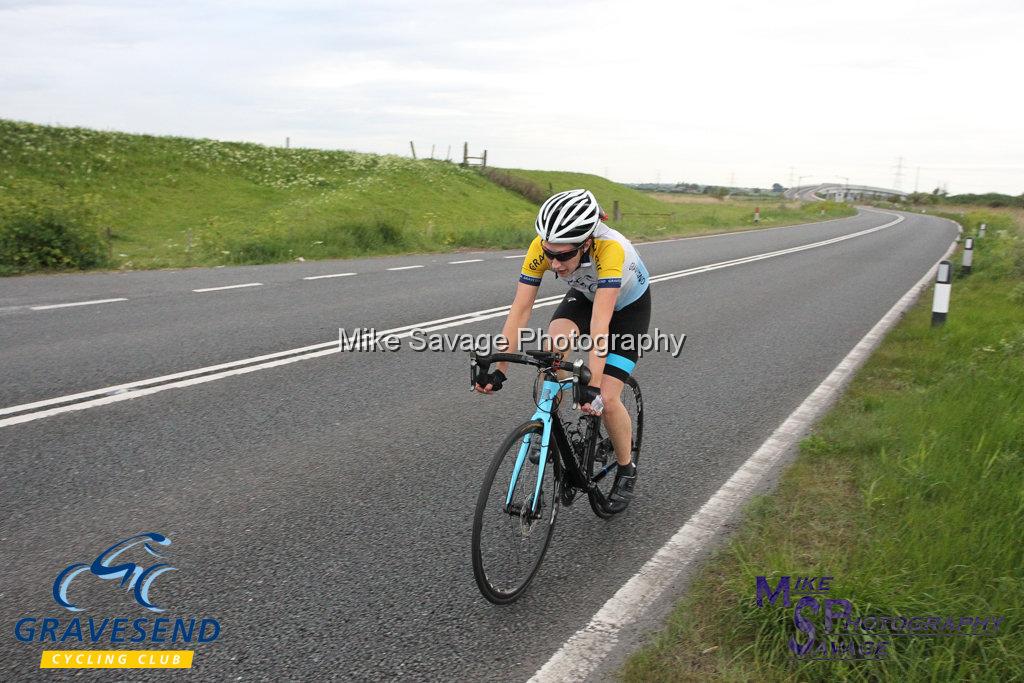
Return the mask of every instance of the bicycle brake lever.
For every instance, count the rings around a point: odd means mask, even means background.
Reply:
[[[575,361],[572,365],[573,401],[573,410],[579,409],[581,404],[579,403],[580,395],[580,388],[582,377],[583,359],[581,358]]]

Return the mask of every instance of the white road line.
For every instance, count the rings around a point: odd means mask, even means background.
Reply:
[[[883,225],[823,241],[762,254],[736,259],[650,277],[652,282],[658,282],[744,264],[837,243],[876,232],[893,226],[905,220],[902,216],[897,216],[895,220]]]
[[[386,270],[393,271],[398,271],[412,269],[425,267],[422,265],[411,265],[413,266],[395,267],[389,268]]]
[[[636,246],[642,246],[682,241],[706,239],[727,237],[735,235],[739,235],[776,230],[781,230],[800,227],[815,226],[827,223],[857,218],[859,214],[853,216],[849,216],[808,223],[802,223],[780,226],[774,226],[762,228],[755,228],[716,233],[712,234],[672,238],[643,242],[637,241],[631,242]],[[874,210],[862,208],[862,211],[878,212]]]
[[[243,284],[206,288],[194,289],[192,291],[198,293],[243,288],[262,286],[262,283],[247,283]]]
[[[708,239],[728,237],[736,235],[745,235],[753,233],[821,225],[827,223],[857,218],[859,214],[852,216],[845,216],[837,218],[807,223],[800,223],[788,225],[730,231],[704,235],[686,236],[649,241],[632,241],[635,247],[683,241]],[[507,259],[516,258],[524,258],[526,254],[502,257]],[[861,208],[860,211],[871,212],[879,212],[872,209]]]
[[[224,378],[229,376],[238,375],[287,364],[306,359],[337,353],[337,342],[332,342],[333,348],[305,355],[293,356],[257,365],[251,365],[212,375],[204,375],[176,382],[134,390],[84,402],[76,403],[0,420],[0,427],[23,423],[67,412],[76,411],[136,398],[175,388],[191,386]]]
[[[351,276],[357,274],[353,272],[349,272],[347,273],[342,273],[330,274],[313,276],[309,276],[302,278],[305,280],[314,280],[328,278],[333,278]]]
[[[129,300],[126,298],[114,298],[110,299],[96,300],[68,303],[34,306],[30,306],[31,310],[46,310],[59,308],[91,305],[115,302],[125,301]]]
[[[22,414],[0,420],[0,428],[72,411],[128,400],[173,388],[184,387],[306,359],[319,357],[341,351],[339,340],[331,341],[152,378],[0,409],[0,415]],[[379,337],[391,335],[400,338],[411,336],[413,330],[433,331],[472,323],[505,315],[510,309],[510,305],[506,305],[407,325],[378,332]],[[874,232],[894,225],[904,219],[898,216],[896,221],[857,233],[799,247],[662,274],[651,278],[652,282],[677,278],[743,264],[829,244]],[[556,305],[564,298],[562,294],[536,299],[533,309]]]
[[[465,260],[453,261],[447,262],[450,264],[462,264],[469,263],[482,262],[484,259],[469,259]]]
[[[11,414],[84,399],[111,394],[124,395],[141,387],[169,382],[173,380],[214,372],[221,370],[297,354],[310,353],[338,344],[334,341],[308,346],[210,366],[102,388],[0,409],[0,415]],[[5,421],[0,421],[0,426],[6,426]]]
[[[602,607],[585,626],[574,634],[531,679],[531,683],[582,681],[592,674],[616,645],[622,628],[635,623],[678,577],[696,566],[708,545],[751,497],[766,474],[770,473],[817,419],[829,408],[857,370],[933,279],[938,265],[938,261],[876,324],[808,397],[704,505]],[[940,260],[948,258],[956,245],[955,241]]]

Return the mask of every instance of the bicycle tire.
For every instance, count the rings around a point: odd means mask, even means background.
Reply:
[[[508,604],[518,599],[536,576],[550,543],[558,513],[560,484],[556,477],[554,459],[557,455],[557,447],[553,441],[550,446],[542,482],[541,501],[543,505],[536,518],[531,518],[528,504],[532,499],[537,476],[537,466],[526,459],[516,481],[511,511],[505,504],[512,473],[522,439],[529,435],[538,445],[544,428],[540,421],[530,421],[521,425],[509,434],[491,461],[479,493],[474,514],[472,537],[472,559],[474,575],[479,590],[486,599],[495,604]],[[498,546],[504,537],[513,547],[518,540],[532,540],[537,547],[532,556],[522,563],[519,549],[504,554]],[[515,574],[515,578],[506,581],[501,575],[507,572]],[[491,520],[489,513],[494,513],[495,520]],[[515,506],[519,506],[519,512],[515,515]]]
[[[625,383],[622,400],[630,416],[632,428],[631,449],[632,459],[635,464],[639,463],[643,432],[643,407],[642,396],[638,382],[631,375]],[[606,462],[602,462],[602,444],[610,441],[602,420],[597,427],[597,438],[590,443],[586,457],[585,468],[588,478],[592,479],[606,466]],[[616,510],[607,507],[606,501],[614,480],[611,471],[603,484],[599,483],[600,494],[594,491],[588,491],[588,496],[593,512],[602,519],[609,519],[628,509],[628,505]],[[615,458],[614,450],[603,453],[605,457]]]

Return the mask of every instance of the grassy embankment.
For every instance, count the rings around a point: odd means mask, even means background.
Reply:
[[[828,202],[813,203],[785,202],[767,195],[761,199],[736,199],[722,200],[696,195],[640,193],[595,175],[576,173],[513,169],[502,170],[531,181],[548,193],[578,187],[586,187],[594,192],[603,208],[611,215],[615,199],[619,201],[622,218],[620,230],[630,238],[645,239],[682,235],[694,235],[758,227],[774,227],[852,215],[856,212],[850,206]],[[761,224],[754,224],[754,207],[761,208]]]
[[[960,221],[969,237],[981,222],[988,223],[988,236],[976,242],[974,273],[954,280],[949,318],[943,328],[930,327],[931,289],[868,360],[836,407],[801,444],[801,452],[774,494],[754,501],[742,528],[702,571],[656,641],[630,658],[623,673],[626,680],[854,681],[999,681],[1024,680],[1024,544],[1024,315],[1024,211],[967,210]],[[807,643],[806,634],[795,630],[793,608],[755,606],[755,580],[761,574],[774,585],[780,576],[834,576],[830,592],[820,597],[849,599],[856,615],[1004,618],[997,637],[889,637],[889,656],[883,661],[831,662],[798,661],[786,646],[790,637]],[[821,641],[823,619],[810,615]]]
[[[487,180],[474,170],[443,162],[350,152],[266,147],[260,145],[43,126],[0,120],[0,274],[69,268],[148,268],[251,263],[474,248],[523,248],[531,240],[536,204]],[[526,171],[518,172],[559,189],[582,185],[593,186],[603,202],[619,199],[626,214],[617,226],[629,235],[647,237],[746,227],[752,224],[750,208],[724,204],[709,211],[682,209],[672,221],[656,216],[630,216],[629,212],[663,213],[678,210],[628,188],[591,175]],[[818,206],[785,218],[794,221],[821,219]],[[781,223],[765,206],[765,226]],[[850,211],[844,207],[828,206],[828,217]]]

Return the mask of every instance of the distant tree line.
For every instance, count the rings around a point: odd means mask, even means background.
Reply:
[[[1024,193],[1018,196],[1014,196],[1000,193],[966,194],[949,195],[946,191],[940,188],[935,188],[931,193],[917,192],[907,195],[906,201],[916,205],[926,205],[949,204],[987,206],[991,208],[1012,207],[1019,207],[1024,208]]]
[[[695,194],[703,194],[721,198],[730,195],[760,195],[768,192],[762,188],[736,187],[721,186],[679,182],[671,184],[661,183],[641,183],[627,184],[627,186],[641,191],[652,192]],[[786,189],[778,183],[773,183],[770,193],[781,193]]]

